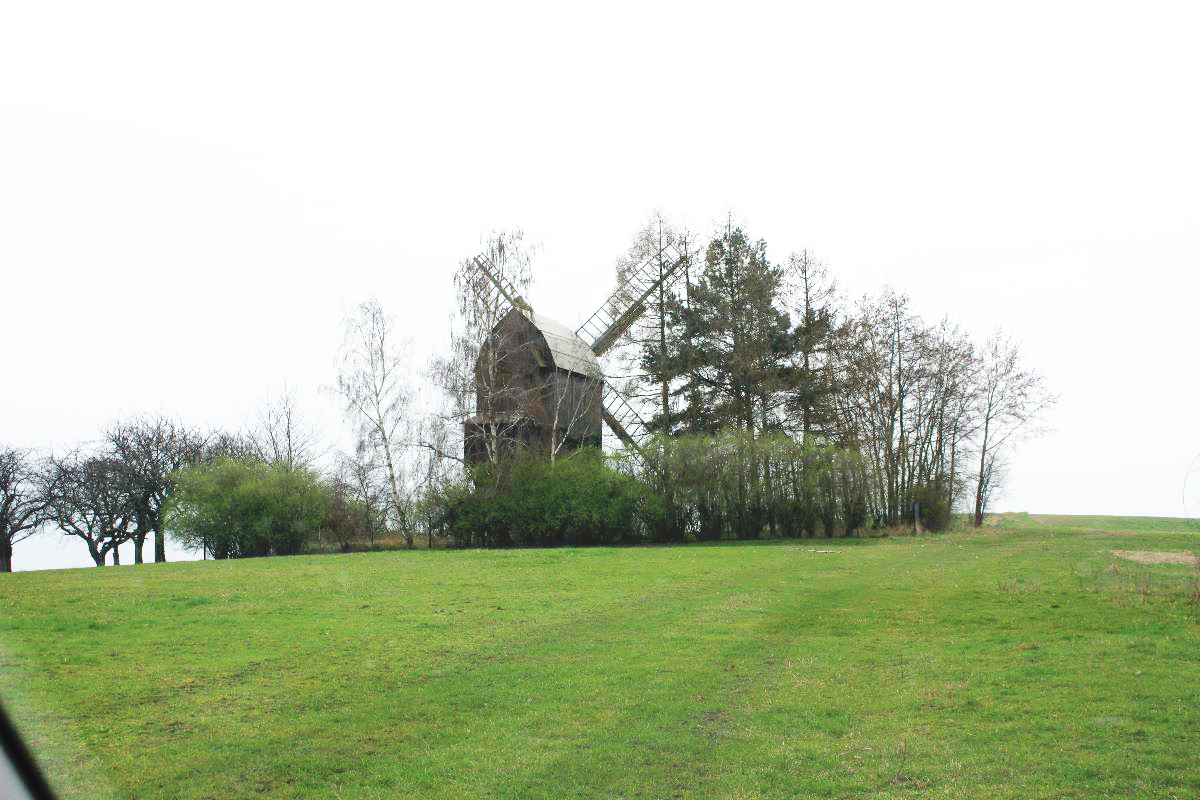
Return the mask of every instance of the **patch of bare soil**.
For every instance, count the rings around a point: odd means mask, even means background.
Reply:
[[[1185,551],[1148,551],[1112,550],[1113,555],[1118,558],[1144,563],[1171,564],[1180,564],[1192,566],[1200,566],[1200,559],[1195,554]]]

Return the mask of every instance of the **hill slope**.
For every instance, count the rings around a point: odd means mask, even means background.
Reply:
[[[355,554],[0,575],[0,694],[65,797],[751,797],[833,796],[902,797],[1195,796],[1200,790],[1200,607],[1189,598],[1200,572],[1179,564],[1141,564],[1113,558],[1112,550],[1190,550],[1200,539],[1179,521],[1015,516],[981,532],[882,540],[810,540],[692,547]]]

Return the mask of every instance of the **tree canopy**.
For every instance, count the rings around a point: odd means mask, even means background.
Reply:
[[[176,474],[177,489],[168,507],[168,524],[173,536],[191,548],[202,549],[217,559],[296,554],[321,525],[330,510],[330,492],[315,473],[303,468],[290,468],[285,464],[221,459],[215,462],[187,467]]]

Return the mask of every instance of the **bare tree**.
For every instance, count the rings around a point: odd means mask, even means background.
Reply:
[[[549,406],[548,427],[546,438],[550,462],[555,462],[560,452],[572,450],[582,445],[593,444],[598,447],[600,442],[588,442],[589,431],[600,430],[600,408],[601,380],[599,376],[591,377],[557,367],[546,378],[543,391],[544,402]]]
[[[689,262],[696,257],[695,244],[687,232],[678,230],[662,212],[656,210],[644,225],[636,231],[628,251],[617,259],[615,271],[617,290],[610,299],[609,313],[615,319],[628,312],[639,299],[640,291],[634,278],[640,272],[657,278],[657,288],[645,302],[644,309],[618,340],[615,360],[626,376],[612,378],[625,397],[650,411],[652,428],[670,432],[675,429],[678,415],[675,409],[675,400],[685,366],[679,334],[683,327],[675,323],[682,312],[687,285]],[[681,281],[673,280],[673,272],[682,260],[683,268],[678,275]]]
[[[49,519],[46,498],[38,483],[38,467],[30,450],[0,446],[0,572],[12,572],[12,547],[37,532]]]
[[[973,519],[973,524],[977,527],[981,526],[984,515],[995,501],[1002,493],[1006,481],[1009,475],[1008,464],[1003,451],[991,451],[985,458],[981,459],[980,472],[975,476],[976,480],[974,496],[975,503]]]
[[[242,460],[262,460],[258,445],[244,434],[239,432],[232,433],[228,431],[216,429],[208,432],[203,438],[201,445],[202,450],[201,459],[206,462],[213,462],[221,459]]]
[[[1001,459],[1006,448],[1021,440],[1043,432],[1036,426],[1042,416],[1058,399],[1046,389],[1044,375],[1021,364],[1020,347],[998,329],[982,348],[981,363],[976,391],[976,413],[978,424],[979,471],[977,476],[974,509],[974,523],[977,528],[982,524],[984,510],[989,499],[1001,484]]]
[[[365,513],[366,533],[369,544],[373,545],[376,537],[385,531],[388,516],[389,500],[386,481],[382,480],[382,466],[377,459],[377,454],[365,446],[357,447],[353,455],[341,454],[338,461],[337,480],[352,499],[361,505]]]
[[[462,261],[454,277],[456,307],[451,319],[450,352],[431,361],[430,372],[433,381],[443,392],[445,406],[439,414],[442,429],[439,435],[446,445],[461,435],[465,424],[472,419],[478,423],[471,428],[481,439],[480,445],[491,465],[496,468],[515,439],[505,436],[505,427],[516,412],[529,406],[535,388],[523,381],[515,380],[510,361],[523,350],[515,341],[500,340],[515,334],[498,328],[501,321],[515,306],[497,289],[491,278],[475,266],[473,257]],[[534,247],[526,243],[523,231],[495,231],[485,240],[483,255],[488,259],[494,277],[508,286],[515,294],[517,312],[530,315],[533,311],[525,300],[532,282],[531,264]],[[449,446],[441,449],[443,457],[449,455]]]
[[[129,497],[133,505],[133,528],[130,537],[134,544],[135,563],[143,563],[143,544],[151,533],[154,537],[154,562],[166,562],[165,537],[162,521],[162,507],[174,490],[173,473],[185,466],[200,460],[204,444],[201,438],[175,421],[162,416],[141,416],[118,422],[104,434],[112,456],[123,464]]]
[[[49,513],[64,535],[75,536],[84,540],[97,567],[103,567],[108,553],[112,553],[114,565],[119,564],[118,546],[130,539],[134,529],[135,505],[127,469],[121,461],[108,455],[85,457],[77,452],[62,458],[53,458],[45,475],[44,489]]]
[[[415,423],[412,413],[414,391],[408,380],[411,372],[411,342],[396,334],[394,318],[383,310],[377,300],[371,299],[360,304],[343,319],[336,392],[343,402],[346,416],[357,432],[357,448],[374,454],[382,466],[391,512],[409,547],[413,545],[412,532],[407,525],[411,506],[411,494],[402,469],[404,448],[414,443]]]
[[[414,520],[423,527],[427,537],[427,546],[432,550],[434,532],[439,520],[440,498],[445,490],[463,475],[458,468],[465,462],[460,456],[447,452],[450,446],[451,434],[450,427],[441,415],[433,413],[422,416],[419,440],[420,447],[415,451],[412,461],[413,473],[417,480],[414,492]]]
[[[861,449],[863,468],[871,488],[870,505],[881,521],[894,525],[910,517],[914,492],[941,497],[948,514],[961,484],[963,449],[974,434],[973,403],[977,362],[971,342],[948,320],[930,326],[910,311],[908,298],[888,288],[877,298],[864,297],[835,335],[834,362],[830,380],[835,382],[836,438],[843,445]]]
[[[309,406],[303,404],[296,389],[285,381],[279,392],[268,391],[255,413],[256,420],[246,436],[257,449],[259,458],[269,463],[283,463],[290,469],[311,467],[313,463],[328,454],[330,447],[326,429]]]

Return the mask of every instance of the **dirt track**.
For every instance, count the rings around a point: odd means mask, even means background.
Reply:
[[[1200,559],[1195,554],[1185,551],[1147,551],[1113,550],[1113,555],[1118,558],[1144,563],[1160,563],[1167,564],[1200,565]]]

